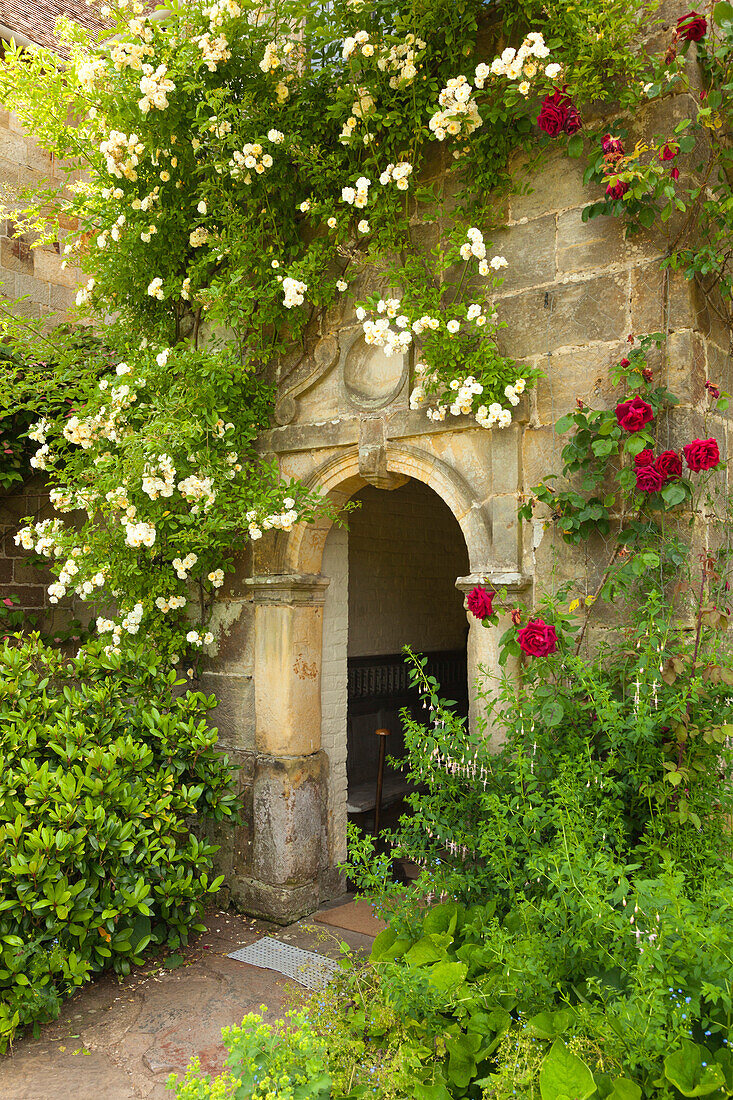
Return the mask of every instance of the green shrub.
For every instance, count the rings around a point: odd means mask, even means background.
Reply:
[[[123,975],[142,959],[146,946],[184,944],[191,929],[199,930],[204,901],[221,883],[209,878],[214,847],[193,835],[190,821],[195,814],[220,820],[233,814],[236,793],[227,759],[216,751],[216,732],[208,727],[205,715],[215,701],[195,692],[174,699],[175,674],[161,672],[157,658],[140,647],[119,658],[81,649],[76,658],[68,660],[33,637],[21,643],[4,643],[0,653],[0,1052],[18,1029],[57,1015],[61,1000],[94,973],[110,966]]]

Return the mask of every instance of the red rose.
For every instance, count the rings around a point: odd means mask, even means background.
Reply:
[[[672,450],[668,450],[661,453],[657,458],[654,464],[656,469],[664,479],[666,481],[675,480],[681,477],[683,472],[683,468],[681,459],[678,453]]]
[[[679,152],[679,146],[674,145],[674,143],[666,143],[660,153],[660,160],[665,161],[674,160]]]
[[[651,368],[644,368],[642,371],[642,376],[643,380],[650,384],[653,380],[653,372]]]
[[[647,493],[657,492],[663,487],[665,479],[653,465],[649,465],[641,467],[636,470],[636,488]]]
[[[636,432],[640,430],[655,417],[652,408],[638,396],[631,400],[619,404],[616,409],[617,422],[622,429],[628,432]]]
[[[572,135],[579,131],[582,127],[582,120],[579,112],[575,105],[570,103],[568,107],[565,121],[563,129],[567,135]]]
[[[673,167],[670,172],[671,178],[675,181],[679,179],[680,172],[678,167]]]
[[[615,183],[609,183],[606,188],[606,195],[615,200],[620,200],[628,190],[629,185],[625,182],[617,179]]]
[[[717,465],[721,461],[717,441],[713,438],[705,440],[697,439],[683,447],[684,455],[690,470],[694,472],[706,471]]]
[[[646,448],[635,456],[635,465],[637,469],[644,467],[652,466],[654,463],[654,456],[652,450],[648,448]]]
[[[677,20],[677,32],[679,36],[688,41],[693,41],[698,42],[704,37],[707,31],[707,21],[705,16],[693,10]]]
[[[567,98],[556,90],[553,95],[547,95],[543,100],[537,120],[538,127],[553,138],[562,132],[566,117],[566,108],[563,101]]]
[[[578,131],[583,124],[579,113],[569,96],[565,94],[564,88],[560,89],[555,88],[552,95],[548,95],[543,99],[537,121],[538,127],[553,138],[562,132],[572,134]]]
[[[520,647],[524,653],[530,656],[543,657],[555,652],[557,645],[557,637],[555,627],[547,624],[542,619],[529,621],[527,625],[518,631],[517,636]]]
[[[477,586],[472,589],[467,598],[468,609],[477,619],[482,620],[488,617],[493,613],[493,609],[492,605],[495,592],[488,592],[483,587]]]
[[[713,399],[719,398],[721,393],[720,388],[709,380],[706,380],[705,384],[705,388]]]
[[[630,361],[626,358],[622,358],[620,361],[619,365],[620,367],[625,369],[626,368],[630,365]]]
[[[607,155],[610,154],[618,156],[623,155],[625,151],[623,143],[620,138],[615,137],[610,134],[605,134],[602,140],[602,152]]]

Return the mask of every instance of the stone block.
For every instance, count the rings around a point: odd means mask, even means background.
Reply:
[[[8,584],[12,580],[13,574],[13,560],[11,559],[0,558],[0,585]]]
[[[314,882],[292,887],[271,885],[243,875],[234,875],[228,882],[232,904],[236,909],[249,915],[261,917],[282,925],[288,925],[316,911],[320,905],[320,892],[318,883]]]
[[[28,244],[20,240],[3,238],[0,242],[0,263],[5,270],[32,276],[34,272],[34,255]]]
[[[21,585],[15,587],[15,593],[18,595],[20,602],[18,606],[22,608],[41,608],[45,606],[46,602],[46,590],[44,586],[40,585]]]
[[[628,311],[628,276],[624,273],[588,279],[582,282],[559,284],[551,288],[528,291],[496,300],[499,317],[507,326],[499,332],[499,344],[503,353],[518,358],[550,353],[559,348],[618,340],[628,334],[630,322]]]
[[[520,485],[521,430],[517,427],[510,427],[506,429],[496,429],[490,433],[491,437],[490,452],[491,474],[491,487],[494,493],[511,493],[516,492]]]
[[[210,715],[209,720],[211,725],[217,728],[222,745],[228,748],[243,750],[253,750],[255,741],[255,704],[253,680],[250,676],[231,674],[219,674],[209,671],[203,671],[200,678],[200,689],[206,693],[215,695],[218,701],[218,706]]]
[[[59,313],[67,313],[75,304],[75,295],[74,291],[64,286],[59,286],[52,283],[48,286],[49,292],[49,305],[52,310]]]
[[[562,439],[555,432],[553,427],[543,427],[525,430],[523,437],[523,467],[525,492],[530,488],[540,483],[547,474],[561,470],[561,459],[560,454],[563,446]]]
[[[40,305],[48,306],[50,301],[49,286],[46,282],[40,282],[31,275],[18,273],[16,280],[16,292],[19,297],[25,297],[30,304],[36,303]]]
[[[277,886],[302,886],[317,879],[323,848],[326,843],[326,824],[328,765],[325,753],[319,752],[310,756],[281,758],[258,756],[253,785],[253,814],[254,842],[252,866],[254,876],[262,882]]]
[[[541,424],[554,425],[560,417],[575,409],[577,397],[593,407],[607,408],[612,404],[616,392],[610,381],[610,368],[624,356],[628,345],[624,342],[590,346],[579,349],[575,352],[559,352],[540,361],[545,374],[538,379],[535,390],[535,406],[537,419]]]
[[[700,334],[688,330],[670,333],[666,346],[665,369],[664,381],[668,387],[683,403],[696,404],[705,397],[706,362],[704,342]]]
[[[257,605],[255,609],[255,681],[257,724],[256,740],[259,751],[276,755],[308,755],[320,748],[320,668],[322,625],[322,606],[296,606],[274,603]]]
[[[13,301],[16,297],[16,273],[13,271],[8,271],[0,266],[0,297],[5,301]]]
[[[51,583],[50,574],[40,566],[35,566],[25,559],[18,558],[14,560],[13,575],[13,579],[16,584],[28,584]],[[45,580],[45,575],[49,578],[47,582]]]
[[[70,290],[78,284],[77,269],[69,267],[65,268],[61,266],[65,258],[55,251],[42,249],[35,249],[34,254],[34,273],[36,277]]]
[[[509,267],[502,272],[503,281],[501,293],[509,293],[528,287],[550,283],[555,279],[556,263],[555,259],[556,229],[555,215],[535,219],[526,224],[514,224],[504,229],[491,231],[491,254],[506,257]]]
[[[697,327],[698,307],[695,285],[687,281],[680,275],[671,271],[663,272],[657,263],[635,266],[631,274],[631,331],[636,335],[661,331],[668,325],[670,330]],[[664,301],[664,278],[668,280],[666,308]]]
[[[515,178],[519,186],[530,189],[510,196],[510,216],[513,223],[522,219],[534,219],[548,213],[582,205],[601,197],[602,189],[597,186],[587,187],[582,183],[585,164],[583,158],[576,160],[561,156],[555,156],[536,171],[529,167],[526,158],[523,154],[514,161]]]
[[[491,506],[492,522],[491,528],[492,536],[492,564],[497,568],[505,568],[513,571],[519,569],[519,537],[518,502],[516,494],[506,494],[492,498]]]
[[[712,341],[705,340],[707,378],[729,393],[733,389],[733,357],[728,350],[720,347]]]
[[[26,139],[19,133],[14,133],[8,130],[0,129],[0,157],[16,165],[22,165],[26,163],[27,151],[27,146]]]
[[[558,215],[557,244],[557,268],[560,275],[567,273],[606,269],[613,264],[620,264],[645,258],[648,254],[645,238],[638,236],[625,240],[621,219],[613,217],[598,217],[582,222],[582,208],[576,208]]]
[[[29,139],[26,143],[26,148],[25,163],[28,167],[40,172],[45,176],[51,176],[54,171],[54,160],[53,156],[44,150],[33,141]]]
[[[254,607],[252,599],[230,599],[219,597],[215,602],[210,628],[216,640],[209,649],[208,668],[212,671],[230,674],[234,673],[251,677],[254,667],[253,638],[254,616]]]

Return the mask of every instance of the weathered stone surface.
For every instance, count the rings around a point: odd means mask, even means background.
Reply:
[[[583,208],[576,208],[557,215],[557,270],[560,275],[569,273],[603,269],[615,265],[643,259],[648,255],[649,248],[644,237],[625,239],[621,220],[613,217],[596,217],[585,222],[582,219]]]
[[[209,722],[218,729],[221,743],[228,747],[244,750],[254,749],[255,739],[255,694],[252,676],[233,673],[219,673],[205,670],[201,675],[199,682],[200,691],[217,696],[218,706],[210,713]]]
[[[566,352],[559,352],[538,361],[538,365],[544,370],[544,376],[538,379],[534,396],[537,420],[542,424],[554,425],[559,418],[576,408],[576,398],[596,408],[609,407],[617,394],[610,380],[609,369],[625,355],[628,345],[624,342],[615,342]]]
[[[533,219],[546,213],[563,210],[595,200],[601,196],[601,189],[597,187],[587,187],[582,183],[585,164],[582,159],[572,160],[565,157],[554,157],[536,173],[521,169],[524,157],[519,157],[514,161],[518,185],[532,188],[524,193],[509,196],[511,222],[517,222],[524,218]]]
[[[688,330],[671,333],[667,339],[665,351],[665,381],[669,389],[684,403],[696,404],[705,398],[706,360],[703,338],[698,334]]]
[[[614,275],[605,275],[579,282],[569,282],[544,289],[530,290],[514,296],[497,299],[499,318],[508,326],[499,333],[499,343],[504,353],[519,358],[551,352],[558,348],[613,341],[629,330],[627,274],[621,273]]]
[[[556,223],[554,215],[548,215],[524,224],[518,224],[504,229],[491,231],[491,253],[506,257],[509,267],[501,271],[503,280],[502,293],[509,293],[528,287],[553,282],[556,270],[555,248],[556,240]]]
[[[325,844],[328,758],[320,752],[309,756],[280,758],[257,757],[253,787],[254,850],[252,864],[254,877],[270,885],[294,887],[316,882],[320,866],[321,848]]]

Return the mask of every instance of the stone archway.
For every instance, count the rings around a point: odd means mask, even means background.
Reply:
[[[335,895],[342,888],[336,865],[343,855],[339,828],[328,827],[334,794],[322,734],[321,679],[323,660],[323,608],[329,580],[322,573],[324,546],[333,522],[327,518],[277,535],[268,558],[269,571],[248,579],[254,602],[255,770],[253,785],[253,877],[247,889],[247,907],[289,920],[315,909],[321,899]],[[378,466],[365,459],[362,447],[347,447],[322,461],[304,481],[328,497],[337,509],[370,482],[380,488],[396,488],[411,478],[429,487],[447,506],[461,529],[468,554],[470,572],[453,580],[463,593],[482,580],[518,591],[525,583],[520,574],[493,572],[490,504],[477,499],[460,473],[434,453],[415,445],[394,441],[382,449]],[[480,666],[497,670],[497,641],[505,625],[487,630],[469,616],[468,684],[475,682]],[[481,718],[472,700],[470,721]]]

